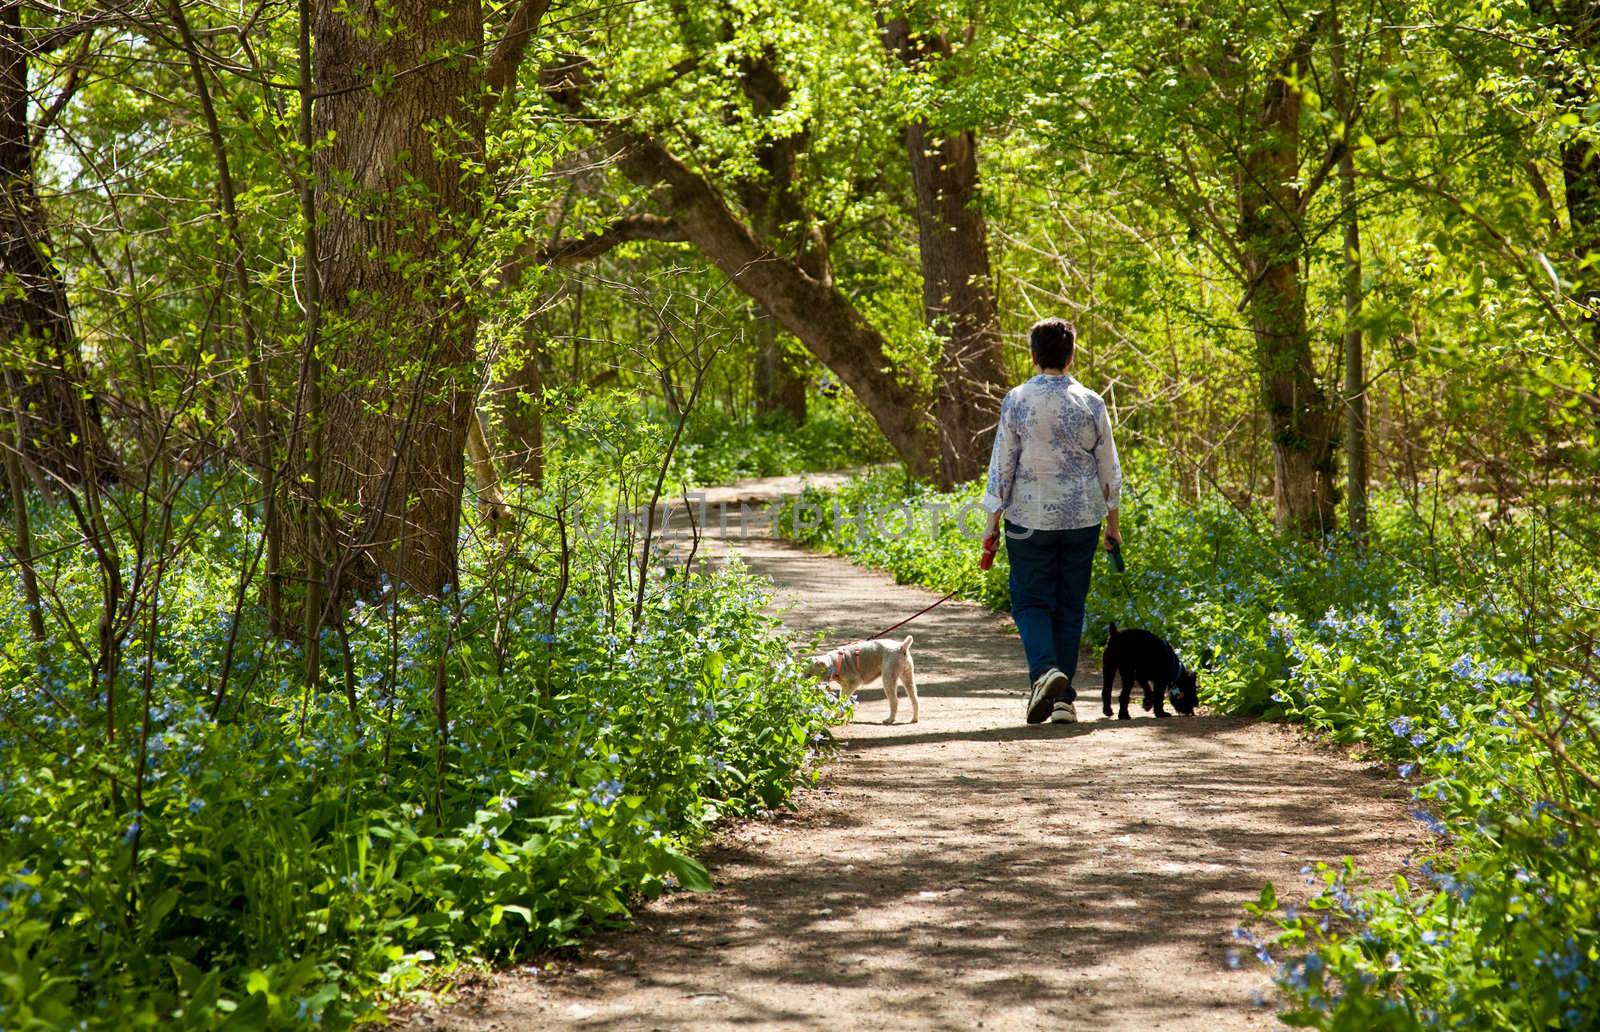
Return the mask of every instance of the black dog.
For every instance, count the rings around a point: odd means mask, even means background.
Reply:
[[[1104,686],[1103,691],[1103,712],[1106,717],[1112,716],[1111,696],[1116,677],[1120,673],[1122,680],[1118,719],[1130,720],[1128,705],[1133,683],[1138,680],[1143,690],[1143,708],[1148,711],[1153,704],[1157,718],[1169,717],[1163,706],[1169,696],[1175,710],[1185,715],[1193,715],[1198,703],[1196,674],[1184,666],[1173,649],[1162,639],[1149,631],[1134,629],[1120,631],[1112,623],[1103,655]]]

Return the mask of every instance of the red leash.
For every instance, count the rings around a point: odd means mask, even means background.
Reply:
[[[953,591],[916,613],[892,625],[881,632],[863,641],[869,641],[883,638],[891,632],[909,623],[952,598],[957,593]]]
[[[869,641],[883,638],[891,632],[914,620],[949,600],[956,594],[956,589],[918,612],[892,625],[876,635],[862,641]],[[980,562],[980,569],[986,571],[991,568],[998,548],[998,536],[984,539],[982,556]]]

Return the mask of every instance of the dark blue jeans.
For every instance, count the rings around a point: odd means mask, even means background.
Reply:
[[[1095,551],[1099,543],[1100,525],[1068,530],[1030,530],[1005,521],[1005,531],[1010,570],[1009,580],[1012,614],[1022,640],[1031,683],[1053,666],[1071,678],[1075,672]],[[1076,690],[1070,687],[1062,699],[1072,701],[1076,696]]]

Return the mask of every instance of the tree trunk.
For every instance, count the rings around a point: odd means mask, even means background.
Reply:
[[[332,142],[316,152],[326,373],[323,411],[308,414],[320,423],[325,444],[320,499],[346,586],[370,586],[383,574],[430,594],[454,581],[467,433],[473,410],[475,318],[460,275],[465,233],[481,207],[475,179],[462,169],[482,165],[484,118],[477,53],[482,44],[482,12],[477,0],[437,5],[414,0],[344,3],[319,0],[316,21],[316,136]]]
[[[755,409],[759,414],[768,415],[781,414],[797,425],[804,423],[807,415],[807,382],[796,361],[779,338],[779,328],[763,314],[757,316],[753,325],[755,348],[753,379]]]
[[[502,426],[507,438],[506,466],[523,482],[537,487],[542,481],[544,462],[544,444],[542,402],[544,378],[540,353],[530,341],[526,346],[498,391]]]
[[[939,480],[946,488],[982,475],[990,452],[1000,404],[1008,387],[987,245],[986,219],[978,205],[979,189],[976,136],[969,130],[941,136],[920,119],[904,131],[916,197],[925,320],[942,341],[935,412],[940,441]],[[910,68],[918,69],[930,54],[945,60],[952,53],[948,40],[941,34],[914,34],[904,17],[882,22],[882,36],[888,49]]]
[[[116,464],[104,432],[97,398],[89,392],[62,279],[52,260],[53,253],[35,183],[33,146],[28,119],[27,44],[21,26],[21,4],[0,4],[0,349],[0,365],[9,371],[10,395],[6,400],[15,417],[24,461],[69,484],[100,483],[115,475]]]
[[[1304,68],[1303,54],[1289,60],[1267,86],[1259,120],[1259,138],[1244,156],[1239,199],[1246,300],[1256,343],[1257,364],[1274,453],[1276,518],[1278,529],[1311,536],[1335,530],[1335,413],[1316,377],[1306,327],[1305,295],[1299,272],[1303,246],[1298,224],[1299,130],[1302,96],[1287,80],[1295,63]]]
[[[819,282],[832,283],[827,236],[812,221],[799,196],[799,159],[809,140],[804,132],[766,141],[756,156],[765,176],[748,178],[740,184],[741,200],[759,237],[775,244],[780,252],[794,259],[801,269]],[[765,315],[756,321],[753,396],[757,413],[786,415],[798,426],[807,418],[807,385],[800,365],[780,341],[781,328]],[[743,61],[741,85],[757,116],[766,118],[788,104],[791,94],[773,65],[769,51]]]
[[[468,422],[467,453],[472,467],[479,514],[492,537],[509,524],[511,512],[505,501],[498,471],[485,433],[482,416],[474,410]]]
[[[1344,388],[1346,479],[1346,511],[1351,539],[1361,544],[1368,535],[1368,413],[1363,331],[1360,324],[1363,304],[1360,224],[1354,151],[1356,107],[1354,95],[1345,74],[1345,43],[1336,8],[1334,18],[1335,43],[1332,49],[1332,80],[1344,130],[1338,170],[1344,234],[1343,279],[1345,325],[1343,335],[1345,378]]]

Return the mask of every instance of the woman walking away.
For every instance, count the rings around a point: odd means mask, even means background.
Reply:
[[[1022,640],[1031,686],[1025,710],[1028,724],[1076,722],[1072,676],[1075,671],[1094,556],[1102,520],[1106,521],[1105,548],[1120,546],[1119,503],[1121,472],[1104,399],[1065,373],[1073,358],[1076,331],[1064,320],[1053,318],[1038,322],[1030,329],[1030,348],[1036,375],[1007,394],[1002,405],[982,506],[990,512],[986,539],[995,540],[1003,517],[1009,559],[1012,614]]]

